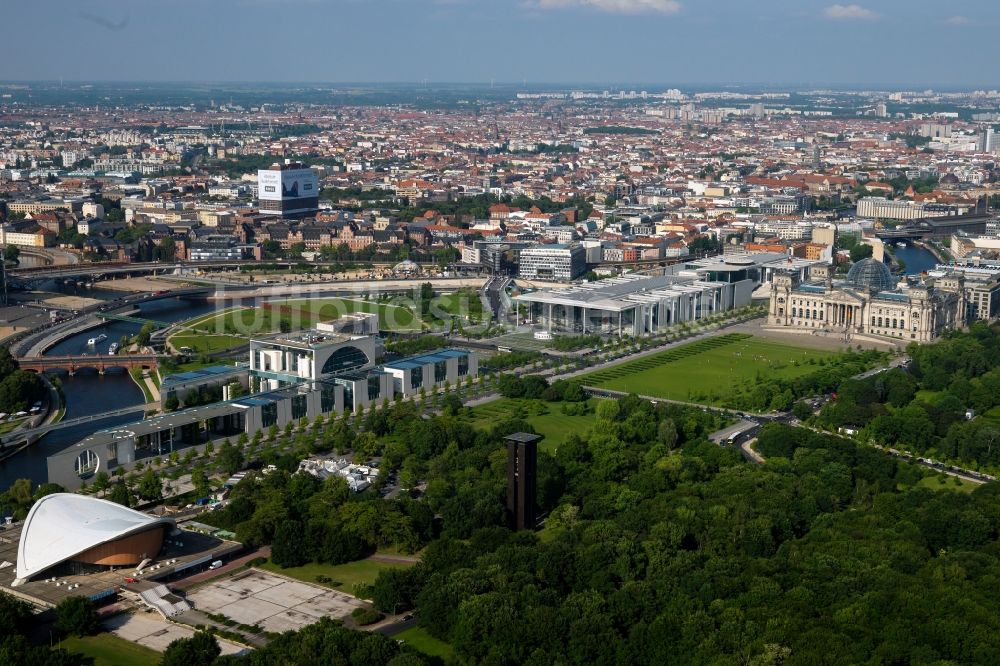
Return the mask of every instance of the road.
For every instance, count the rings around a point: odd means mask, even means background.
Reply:
[[[112,417],[144,412],[147,410],[160,409],[159,403],[149,403],[126,407],[58,422],[39,426],[29,429],[11,432],[0,437],[0,442],[8,443],[44,433],[85,424]]]
[[[187,590],[199,584],[237,571],[250,561],[259,557],[270,558],[271,546],[264,546],[260,548],[228,561],[222,567],[212,570],[206,570],[170,583],[170,587],[182,590]]]

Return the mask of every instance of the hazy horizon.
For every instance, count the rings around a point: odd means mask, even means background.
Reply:
[[[752,81],[750,85],[857,88],[994,88],[984,69],[1000,55],[1000,44],[992,37],[1000,23],[1000,6],[980,1],[960,0],[944,6],[925,0],[769,0],[757,3],[723,0],[709,4],[672,0],[214,0],[211,4],[177,0],[166,7],[137,0],[42,0],[32,3],[12,3],[4,9],[8,57],[0,62],[0,81],[304,83],[325,84],[450,82],[567,85],[730,85],[737,81]]]

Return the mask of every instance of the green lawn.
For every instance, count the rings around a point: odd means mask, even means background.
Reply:
[[[639,359],[585,375],[580,379],[583,383],[604,388],[677,400],[691,400],[694,394],[706,394],[712,397],[705,401],[714,404],[724,404],[726,395],[742,383],[773,378],[790,379],[817,371],[819,360],[834,357],[833,353],[789,346],[784,343],[757,338],[746,334],[731,333],[708,338],[680,346]]]
[[[415,319],[412,299],[400,298],[389,301],[367,301],[360,299],[336,298],[317,298],[319,299],[275,300],[268,304],[276,308],[285,316],[302,321],[328,321],[349,313],[362,312],[377,313],[379,318],[379,329],[394,331],[420,330],[420,323]]]
[[[95,666],[146,666],[159,663],[163,655],[153,650],[125,640],[111,633],[101,633],[93,636],[81,637],[69,637],[58,643],[57,646],[70,652],[93,658]]]
[[[981,485],[960,478],[942,474],[933,474],[933,475],[925,477],[916,485],[919,487],[924,487],[933,490],[949,490],[970,493]]]
[[[451,645],[432,636],[424,629],[420,627],[415,627],[394,635],[396,639],[401,640],[412,647],[419,652],[431,657],[438,657],[447,662],[451,661],[454,656],[454,650]]]
[[[413,299],[398,297],[388,301],[369,301],[347,298],[276,299],[257,307],[237,307],[199,317],[182,324],[180,329],[169,337],[169,342],[177,349],[188,346],[196,353],[213,353],[223,351],[245,344],[251,335],[264,335],[276,333],[282,330],[300,330],[310,328],[320,322],[334,320],[348,313],[365,312],[378,314],[380,331],[418,331],[424,328],[415,314]],[[455,294],[436,297],[435,302],[440,301],[442,309],[448,313],[461,314],[465,299]],[[470,307],[477,306],[481,307],[479,301],[469,301]]]
[[[189,347],[196,353],[214,353],[234,348],[247,343],[246,338],[229,335],[220,335],[204,333],[180,333],[170,336],[169,340],[175,349],[179,350],[184,347]]]
[[[261,568],[309,583],[323,585],[334,588],[349,594],[354,594],[357,584],[363,584],[368,585],[372,584],[380,571],[392,568],[409,568],[410,564],[375,561],[366,559],[338,565],[311,563],[298,567],[282,568],[274,564],[270,560],[259,566]],[[317,576],[326,576],[331,579],[332,583],[318,583]]]
[[[924,389],[916,391],[915,398],[928,404],[935,404],[937,398],[941,395],[942,391],[935,391]]]
[[[545,436],[538,448],[551,451],[566,440],[571,433],[586,433],[597,419],[592,408],[590,413],[580,416],[573,416],[562,413],[561,408],[564,403],[538,400],[503,398],[472,408],[470,416],[471,422],[478,428],[488,427],[503,419],[519,416],[531,424],[539,434]],[[587,401],[591,408],[595,407],[599,399],[593,398]]]
[[[4,434],[8,433],[12,431],[19,426],[24,421],[26,417],[10,421],[5,421],[0,424],[0,434]]]
[[[478,292],[473,289],[461,289],[451,294],[444,294],[436,296],[431,300],[430,313],[432,318],[445,323],[449,322],[452,316],[456,316],[468,322],[477,323],[482,322],[483,314],[482,302]]]

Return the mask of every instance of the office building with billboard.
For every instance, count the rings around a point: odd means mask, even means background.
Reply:
[[[260,212],[279,215],[285,218],[300,218],[314,215],[318,210],[318,180],[314,171],[300,163],[292,162],[274,163],[269,169],[258,170],[258,205]]]

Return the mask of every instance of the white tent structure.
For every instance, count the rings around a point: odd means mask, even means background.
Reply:
[[[15,586],[62,562],[81,558],[90,563],[100,564],[111,561],[118,563],[130,559],[132,550],[154,547],[159,550],[163,532],[176,530],[173,519],[155,517],[106,500],[69,493],[55,493],[41,498],[32,506],[22,528],[18,551]],[[156,529],[160,530],[160,535],[144,535]],[[138,552],[140,557],[147,553]]]

